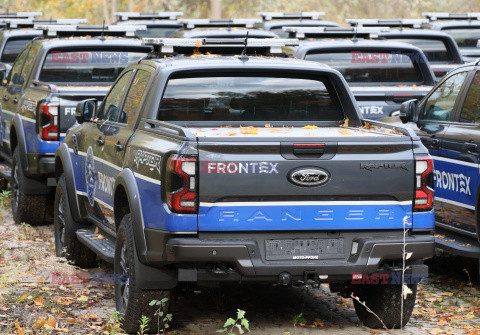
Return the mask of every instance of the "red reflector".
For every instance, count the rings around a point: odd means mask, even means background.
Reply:
[[[324,144],[295,144],[292,146],[297,147],[323,147],[326,145]]]

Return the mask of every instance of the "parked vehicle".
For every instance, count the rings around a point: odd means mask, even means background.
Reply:
[[[147,37],[168,37],[177,30],[184,28],[184,24],[178,21],[179,17],[183,16],[183,12],[158,12],[154,13],[138,12],[116,12],[115,15],[118,19],[116,24],[121,25],[144,25],[148,28],[145,30],[140,30],[136,32],[138,37],[142,38]]]
[[[85,267],[94,266],[97,255],[115,265],[115,304],[123,319],[122,329],[136,334],[141,315],[151,318],[150,330],[155,332],[162,321],[153,315],[159,307],[150,305],[151,300],[171,299],[171,290],[181,282],[215,285],[238,283],[268,283],[280,285],[330,283],[331,289],[347,297],[354,293],[391,328],[406,324],[411,314],[415,301],[417,281],[407,281],[412,292],[403,302],[403,318],[401,323],[402,287],[398,281],[405,247],[408,254],[406,276],[417,279],[427,275],[428,269],[421,261],[433,255],[432,160],[413,131],[364,120],[344,79],[338,71],[317,63],[279,57],[256,57],[251,55],[281,55],[282,47],[291,46],[292,41],[277,39],[220,40],[172,39],[146,39],[155,48],[151,56],[125,68],[98,108],[96,100],[83,100],[76,108],[76,119],[82,125],[70,129],[56,153],[55,237],[57,254]],[[378,319],[355,300],[357,314],[364,325],[381,328]],[[356,279],[384,274],[391,286],[351,282]],[[199,55],[221,50],[222,44],[230,57]],[[168,312],[169,300],[159,309]],[[179,53],[196,57],[170,57]]]
[[[479,191],[480,181],[479,177],[480,113],[480,61],[460,67],[446,75],[431,91],[424,99],[419,102],[415,100],[407,101],[402,105],[401,120],[414,129],[425,145],[434,159],[435,207],[436,235],[436,247],[457,255],[480,259],[479,228],[478,212],[479,206]],[[394,122],[395,118],[385,121]]]
[[[295,51],[296,58],[314,61],[328,65],[337,70],[345,77],[356,99],[365,118],[376,119],[398,114],[401,103],[414,97],[421,98],[426,95],[435,83],[435,77],[427,59],[420,49],[410,44],[380,40],[372,40],[368,37],[377,37],[381,30],[372,33],[372,28],[333,28],[329,27],[319,28],[300,28],[295,28],[297,37],[300,32],[305,39]],[[319,40],[310,40],[315,36]]]
[[[262,12],[257,14],[262,17],[263,22],[258,27],[271,32],[282,38],[288,38],[288,34],[282,29],[286,27],[339,27],[338,23],[319,19],[326,14],[323,12],[302,12],[298,13],[278,12]]]
[[[480,56],[480,46],[478,42],[480,39],[480,13],[422,13],[423,16],[429,18],[430,22],[424,26],[434,30],[438,30],[447,33],[453,37],[458,45],[463,56],[464,61],[469,62],[476,61]]]
[[[67,130],[75,124],[75,108],[79,100],[92,97],[102,98],[116,78],[129,63],[147,55],[151,49],[141,45],[141,40],[108,36],[134,34],[136,27],[102,26],[57,26],[43,26],[44,37],[53,36],[59,37],[54,39],[38,38],[27,45],[17,58],[7,78],[0,87],[0,156],[3,160],[0,174],[4,179],[3,188],[6,180],[10,180],[12,192],[12,212],[15,223],[24,222],[33,225],[41,224],[52,217],[54,191],[56,185],[54,174],[55,151],[63,139]],[[90,36],[62,38],[63,34]]]

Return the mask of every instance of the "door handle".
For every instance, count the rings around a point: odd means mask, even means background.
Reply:
[[[435,138],[431,140],[430,143],[431,145],[438,146],[440,144],[440,140]]]
[[[16,96],[13,100],[14,103],[18,103],[18,100]]]
[[[114,146],[117,151],[122,151],[124,148],[124,146],[119,142],[117,142]]]
[[[101,146],[105,144],[105,142],[100,136],[96,141],[97,145]]]
[[[3,99],[4,101],[8,101],[9,100],[8,96],[4,96]]]
[[[469,142],[466,142],[465,145],[468,151],[472,151],[472,152],[477,150],[478,146],[477,144]]]

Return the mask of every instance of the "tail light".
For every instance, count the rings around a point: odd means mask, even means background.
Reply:
[[[414,209],[416,211],[428,211],[432,209],[433,205],[434,190],[433,189],[433,160],[429,157],[416,157],[415,162],[415,186]]]
[[[57,104],[53,104],[41,103],[39,110],[39,120],[38,124],[39,126],[39,133],[42,139],[47,140],[59,140],[58,125],[58,115],[59,107]]]
[[[173,155],[167,160],[166,183],[166,196],[167,204],[171,211],[177,213],[197,213],[198,206],[197,163],[197,156]]]

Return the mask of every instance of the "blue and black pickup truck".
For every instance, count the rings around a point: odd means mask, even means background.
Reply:
[[[97,255],[115,265],[115,304],[123,319],[121,327],[129,333],[137,333],[141,315],[151,318],[151,330],[156,332],[159,320],[155,315],[158,306],[150,306],[150,301],[171,298],[172,289],[185,282],[207,285],[263,283],[284,286],[329,283],[332,290],[346,297],[356,296],[380,317],[388,328],[399,327],[408,321],[414,306],[418,279],[429,271],[422,261],[433,255],[434,228],[432,161],[427,151],[413,131],[363,119],[347,83],[339,72],[322,64],[277,56],[293,42],[280,39],[246,40],[148,39],[144,42],[153,46],[152,55],[124,69],[98,108],[95,99],[83,100],[76,108],[76,119],[81,125],[70,129],[56,153],[55,170],[57,181],[54,218],[56,253],[83,267],[94,266]],[[357,315],[365,325],[377,328],[383,324],[354,299]],[[402,261],[406,261],[405,286],[401,285]],[[411,291],[402,302],[402,287]],[[223,45],[228,56],[211,54],[221,51]],[[166,313],[169,302],[160,307]],[[381,277],[383,285],[374,284]]]
[[[432,156],[434,163],[436,242],[436,247],[457,255],[472,258],[480,259],[480,223],[479,219],[480,199],[480,181],[479,177],[480,161],[480,60],[476,62],[464,65],[446,75],[431,91],[423,100],[419,101],[414,100],[406,102],[402,105],[400,118],[417,133]],[[396,119],[389,119],[384,122],[396,122]]]
[[[45,20],[41,19],[4,19],[0,18],[0,26],[3,22],[4,26],[0,31],[0,81],[4,80],[8,74],[14,61],[25,45],[35,38],[42,35],[42,31],[34,28],[38,25],[53,25],[57,24],[62,25],[86,23],[86,19],[49,19]]]
[[[431,21],[423,26],[435,30],[447,33],[453,37],[459,48],[465,62],[469,62],[476,61],[480,56],[480,13],[439,13],[421,13]]]
[[[3,167],[1,171],[4,182],[10,180],[13,195],[12,200],[12,210],[15,223],[24,222],[33,225],[41,224],[51,216],[55,185],[54,172],[54,154],[68,129],[75,124],[75,108],[79,100],[91,97],[102,99],[115,79],[128,64],[147,55],[150,49],[141,45],[141,40],[118,37],[135,33],[136,27],[108,26],[68,26],[55,25],[40,27],[44,33],[44,38],[38,38],[26,45],[17,58],[6,80],[1,83],[0,90],[0,155]]]
[[[444,32],[427,29],[419,29],[429,22],[427,19],[347,19],[346,22],[355,27],[385,27],[392,28],[387,31],[379,32],[378,38],[407,43],[411,44],[418,47],[424,52],[437,79],[439,79],[448,72],[465,62],[455,41],[452,36]]]
[[[150,37],[155,38],[168,37],[176,31],[184,28],[184,24],[178,21],[179,17],[183,16],[183,12],[155,12],[151,13],[143,12],[117,12],[113,14],[119,19],[116,22],[117,25],[143,25],[148,28],[145,30],[137,30],[136,35],[141,38],[145,38]]]
[[[330,21],[322,20],[320,18],[326,15],[324,12],[274,12],[261,12],[257,14],[262,17],[263,22],[259,25],[257,27],[276,34],[277,35],[282,38],[288,38],[288,34],[282,29],[285,27],[339,27],[338,23]]]
[[[435,77],[426,57],[420,49],[410,44],[375,39],[383,29],[350,27],[346,28],[324,27],[315,28],[296,27],[284,29],[304,39],[300,45],[295,51],[295,57],[326,64],[338,70],[345,78],[356,99],[365,118],[372,119],[378,119],[398,114],[402,102],[415,98],[420,99],[424,97],[435,83]]]

